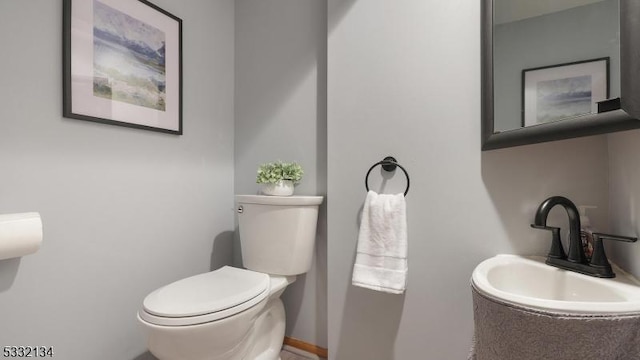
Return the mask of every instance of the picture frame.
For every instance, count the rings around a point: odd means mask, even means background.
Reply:
[[[182,135],[182,20],[146,0],[63,0],[63,117]]]
[[[598,113],[598,103],[609,99],[609,57],[599,58],[522,70],[522,127],[554,122],[563,119]]]

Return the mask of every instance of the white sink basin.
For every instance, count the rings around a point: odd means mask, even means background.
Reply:
[[[477,290],[481,293],[505,302],[546,311],[569,313],[594,314],[613,314],[640,313],[640,282],[636,279],[616,266],[612,265],[617,278],[609,279],[596,278],[546,265],[543,257],[529,257],[513,255],[498,255],[482,262],[473,271],[472,282]]]

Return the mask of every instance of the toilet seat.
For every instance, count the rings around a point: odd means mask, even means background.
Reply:
[[[140,318],[152,324],[170,326],[180,326],[202,324],[231,316],[248,309],[258,304],[268,296],[270,279],[267,274],[226,266],[217,270],[183,279],[170,284],[156,290],[144,298],[143,307],[139,312]]]

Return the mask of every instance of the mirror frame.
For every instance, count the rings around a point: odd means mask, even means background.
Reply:
[[[632,0],[619,0],[620,22],[620,35],[621,109],[595,114],[585,115],[554,122],[498,132],[494,132],[493,40],[493,0],[481,0],[481,108],[482,113],[481,136],[481,147],[482,151],[600,134],[640,128],[640,68],[640,20],[640,1]]]

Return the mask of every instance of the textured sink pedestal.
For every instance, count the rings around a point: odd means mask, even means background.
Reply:
[[[469,359],[478,360],[517,360],[550,359],[567,360],[640,359],[640,287],[635,279],[619,269],[614,269],[618,274],[617,279],[598,279],[545,265],[543,258],[532,258],[510,255],[500,255],[478,264],[472,278],[475,332],[474,346]]]

